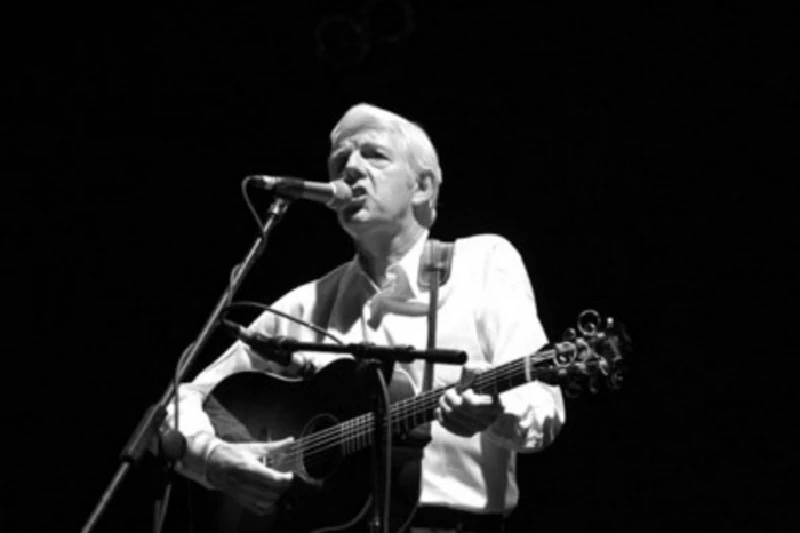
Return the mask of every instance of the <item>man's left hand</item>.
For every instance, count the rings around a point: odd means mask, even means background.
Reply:
[[[464,367],[459,385],[449,389],[441,396],[439,404],[435,411],[436,418],[444,428],[459,436],[470,437],[486,428],[494,422],[503,411],[499,398],[495,395],[476,394],[470,387],[475,377],[488,368],[469,365]]]

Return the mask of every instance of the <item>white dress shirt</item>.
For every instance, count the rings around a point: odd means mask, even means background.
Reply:
[[[535,381],[499,394],[505,412],[490,428],[469,438],[456,436],[434,421],[431,426],[431,441],[424,450],[420,505],[439,505],[481,513],[509,512],[519,502],[516,478],[516,453],[542,450],[555,438],[565,420],[565,408],[560,388]],[[480,235],[456,240],[450,279],[440,288],[436,347],[466,351],[470,363],[495,366],[533,353],[548,342],[538,316],[533,290],[519,252],[505,239],[496,235]],[[428,292],[420,290],[417,279],[426,236],[426,231],[406,255],[388,269],[386,287],[377,287],[362,269],[357,257],[316,280],[293,289],[271,307],[323,327],[346,343],[372,342],[381,345],[411,345],[423,350],[426,346]],[[318,369],[342,355],[327,353],[295,353],[292,366],[284,369],[259,357],[240,341],[235,343],[191,382],[179,386],[179,430],[187,437],[188,453],[179,466],[184,474],[209,487],[205,474],[206,458],[219,439],[201,405],[215,384],[232,373],[249,370],[291,373],[306,364]],[[267,335],[287,336],[310,342],[322,342],[326,340],[311,329],[266,311],[249,328]],[[433,388],[457,384],[463,369],[455,365],[435,365]],[[399,365],[419,388],[423,381],[424,361]],[[174,426],[174,413],[171,404],[166,423]]]

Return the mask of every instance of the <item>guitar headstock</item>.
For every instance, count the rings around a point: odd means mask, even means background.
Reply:
[[[603,382],[611,391],[621,387],[625,369],[623,358],[630,350],[630,340],[623,326],[610,317],[603,319],[597,311],[589,309],[580,313],[577,320],[576,328],[570,328],[565,331],[561,341],[553,344],[552,356],[548,362],[549,369],[557,374],[557,380],[564,385],[564,391],[568,397],[575,397],[585,390],[589,390],[593,394],[598,392]]]

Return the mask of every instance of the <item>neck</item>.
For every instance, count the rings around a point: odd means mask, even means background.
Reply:
[[[426,230],[418,224],[395,233],[374,234],[359,240],[356,244],[361,265],[364,270],[378,286],[382,286],[385,281],[387,268],[401,259],[414,245]]]

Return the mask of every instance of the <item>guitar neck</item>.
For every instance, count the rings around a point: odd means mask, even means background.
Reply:
[[[535,380],[550,382],[557,382],[557,372],[553,370],[548,360],[553,354],[555,350],[543,350],[533,354],[504,364],[477,375],[470,386],[478,394],[497,394]],[[390,408],[392,431],[397,434],[404,434],[423,424],[432,421],[441,396],[449,387],[444,386],[392,404]],[[374,416],[371,412],[341,424],[342,449],[346,453],[352,453],[372,444]]]
[[[555,373],[546,361],[552,351],[546,350],[504,364],[486,371],[476,376],[469,387],[477,393],[495,395],[522,385],[532,380],[551,381],[555,379]],[[434,417],[435,408],[439,405],[440,397],[449,387],[444,387],[425,392],[417,396],[403,400],[392,405],[391,411],[393,430],[402,433],[407,432],[422,424],[432,421]]]

